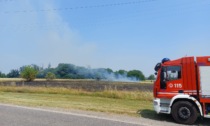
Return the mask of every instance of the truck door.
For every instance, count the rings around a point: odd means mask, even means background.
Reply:
[[[181,80],[182,76],[181,66],[177,65],[178,66],[163,66],[161,70],[160,79],[160,92],[157,94],[161,97],[171,98],[175,95],[179,93],[182,93],[183,91],[182,78]]]

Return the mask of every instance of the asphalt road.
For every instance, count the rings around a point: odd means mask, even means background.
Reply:
[[[105,117],[95,116],[85,114],[81,114],[68,112],[63,112],[51,110],[40,109],[34,108],[24,107],[9,105],[0,104],[0,126],[142,126],[142,125],[124,120],[118,121],[120,120]]]
[[[86,111],[76,110],[72,110],[66,111],[54,108],[53,109],[48,108],[43,109],[39,108],[25,107],[13,105],[3,104],[0,103],[0,126],[180,126],[180,124],[175,123],[171,116],[167,115],[158,115],[159,118],[154,118],[138,117],[131,117],[120,115],[116,115],[104,113]],[[206,119],[202,120],[201,119],[197,121],[195,125],[210,126],[210,119]]]

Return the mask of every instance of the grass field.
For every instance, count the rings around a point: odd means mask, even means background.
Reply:
[[[149,81],[137,82],[124,82],[108,81],[102,80],[100,81],[88,79],[58,79],[50,81],[46,81],[46,79],[36,79],[35,81],[27,82],[22,79],[18,78],[14,78],[10,79],[6,78],[0,78],[0,86],[22,86],[41,87],[64,87],[70,89],[80,89],[88,91],[98,91],[111,90],[130,91],[144,91],[146,90],[151,91],[153,88],[153,86],[151,82],[149,84]]]
[[[149,114],[153,113],[152,103],[153,97],[151,89],[151,81],[135,82],[117,82],[101,81],[81,79],[80,80],[70,79],[56,79],[52,81],[48,82],[44,79],[37,79],[32,83],[26,83],[23,79],[19,78],[0,78],[0,82],[2,86],[0,86],[0,102],[2,103],[20,105],[26,106],[41,107],[45,107],[65,109],[75,109],[96,111],[121,114],[126,114],[134,116],[139,116],[139,113],[143,112]],[[17,82],[24,83],[24,85],[17,86]],[[79,87],[75,89],[67,86],[72,85],[72,87]],[[45,85],[47,82],[48,86]],[[6,86],[2,85],[9,84]],[[125,90],[123,89],[128,88]]]
[[[48,107],[66,109],[76,109],[96,111],[121,114],[126,114],[134,116],[138,116],[140,111],[145,111],[152,112],[152,101],[153,97],[151,91],[124,91],[110,90],[106,90],[98,92],[90,92],[82,90],[69,89],[63,88],[57,88],[35,87],[31,87],[23,86],[25,87],[7,86],[0,86],[0,102],[3,103],[19,105],[38,107]]]

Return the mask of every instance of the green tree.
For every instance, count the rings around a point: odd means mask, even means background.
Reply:
[[[72,64],[66,64],[60,63],[56,69],[56,73],[55,71],[57,77],[58,76],[60,78],[74,78],[77,73],[76,68],[76,66]]]
[[[155,77],[152,73],[148,78],[148,80],[155,80]]]
[[[8,78],[16,78],[20,76],[19,70],[14,69],[10,71],[7,75]]]
[[[134,77],[139,80],[145,80],[145,77],[143,73],[139,70],[132,70],[128,72],[127,75],[129,77]]]
[[[27,80],[28,81],[33,81],[35,79],[38,72],[39,71],[35,70],[33,66],[25,66],[21,73],[21,77]]]
[[[50,72],[48,72],[45,77],[46,79],[46,80],[50,81],[56,78],[55,74]]]
[[[6,78],[6,74],[5,74],[0,71],[0,78]]]
[[[33,64],[30,66],[32,67],[37,71],[39,71],[43,69],[44,68],[37,66],[39,65]]]
[[[55,74],[55,69],[53,68],[45,68],[47,69],[39,70],[39,71],[36,77],[39,78],[45,78],[48,72]]]
[[[114,72],[115,78],[119,79],[120,78],[126,78],[127,76],[127,71],[123,70],[119,70],[119,71]]]
[[[109,74],[113,73],[113,70],[109,68],[106,69],[106,70]]]
[[[115,74],[126,75],[127,75],[127,71],[125,70],[120,70],[115,72],[117,73]]]

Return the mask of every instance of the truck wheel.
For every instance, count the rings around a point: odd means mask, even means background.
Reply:
[[[178,101],[180,102],[176,102],[172,107],[172,115],[175,121],[179,123],[186,124],[192,124],[196,121],[198,116],[197,114],[198,114],[196,109],[194,105],[191,103],[187,101]]]

